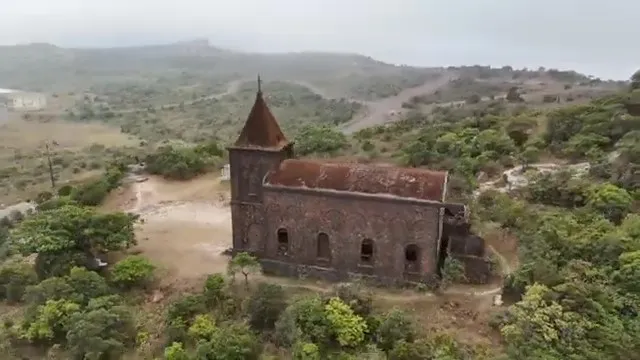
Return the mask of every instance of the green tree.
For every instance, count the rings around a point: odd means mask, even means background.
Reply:
[[[312,342],[322,347],[326,347],[329,343],[331,338],[330,324],[326,315],[324,302],[319,296],[315,295],[314,296],[302,297],[286,308],[278,320],[275,325],[275,341],[281,346],[291,346],[303,336]]]
[[[203,290],[203,295],[207,306],[214,306],[220,303],[226,299],[226,295],[224,291],[226,285],[225,280],[222,274],[217,273],[208,276],[205,282]]]
[[[80,304],[87,304],[92,299],[107,295],[111,293],[111,291],[105,279],[95,272],[87,270],[86,268],[75,267],[70,270],[69,274],[66,278],[66,280],[73,290],[73,301]]]
[[[597,185],[593,185],[589,190],[587,196],[587,205],[600,212],[607,218],[615,223],[620,223],[627,213],[629,212],[633,199],[627,191],[612,184],[601,184]]]
[[[111,279],[115,285],[124,288],[130,288],[136,286],[142,286],[148,283],[152,280],[155,267],[147,258],[137,255],[131,255],[117,262],[111,271]]]
[[[31,342],[46,343],[53,343],[62,341],[65,337],[70,324],[69,320],[73,314],[80,312],[81,306],[69,301],[61,299],[62,300],[49,300],[44,304],[37,307],[34,317],[25,326],[25,331],[23,336]]]
[[[385,315],[378,328],[376,334],[376,342],[379,348],[388,353],[394,348],[397,343],[401,341],[412,342],[416,336],[415,332],[414,325],[409,316],[399,309],[393,309]]]
[[[260,283],[249,299],[248,305],[249,323],[252,328],[261,331],[265,331],[274,329],[275,324],[281,314],[287,306],[285,293],[282,287],[276,284]]]
[[[523,166],[524,170],[528,169],[529,165],[530,165],[538,161],[540,155],[540,151],[537,147],[528,146],[520,153],[519,158]]]
[[[637,281],[640,277],[640,251],[634,251],[632,252],[627,252],[620,255],[619,260],[619,269],[616,271],[615,276],[616,281],[627,291],[633,293],[640,294],[640,283]]]
[[[261,348],[258,340],[246,325],[242,324],[233,323],[214,332],[209,341],[199,343],[196,352],[198,359],[215,360],[257,360],[261,352]]]
[[[296,152],[301,155],[318,154],[334,154],[348,145],[346,136],[341,132],[332,127],[326,126],[309,125],[301,128],[296,138]]]
[[[118,358],[125,353],[127,348],[132,345],[136,335],[135,326],[131,313],[125,308],[121,306],[117,306],[107,309],[103,308],[93,309],[72,314],[69,319],[69,329],[66,335],[68,346],[72,354],[78,358],[89,359]]]
[[[319,347],[315,344],[307,342],[299,342],[294,345],[292,354],[293,360],[321,360],[322,358]]]
[[[177,342],[173,342],[170,346],[166,347],[164,351],[164,356],[166,360],[188,360],[190,359],[188,354],[181,343]]]
[[[520,147],[524,145],[528,140],[537,126],[538,125],[536,119],[528,116],[521,115],[513,118],[506,124],[505,130],[508,136],[512,139],[516,146]]]
[[[196,315],[192,325],[189,327],[188,332],[190,338],[196,341],[204,340],[206,341],[210,340],[216,331],[218,330],[215,323],[214,319],[210,315],[206,314],[200,314]]]
[[[68,282],[66,277],[51,277],[40,282],[39,284],[27,287],[24,298],[29,304],[42,305],[48,300],[71,299],[74,295],[74,289]]]
[[[45,277],[66,274],[70,268],[77,265],[84,266],[94,261],[94,254],[103,252],[121,250],[136,244],[133,226],[136,217],[125,213],[99,213],[91,209],[68,205],[62,207],[40,212],[26,219],[12,230],[12,237],[20,240],[15,243],[23,254],[37,253],[40,259],[36,266],[39,276]]]
[[[11,303],[15,303],[21,301],[28,287],[37,283],[37,276],[33,269],[29,264],[21,262],[7,262],[7,263],[0,265],[0,300],[6,300]]]
[[[426,341],[422,340],[415,342],[409,342],[401,340],[395,344],[395,345],[388,355],[388,360],[436,360],[433,347]],[[444,358],[443,360],[453,359],[455,358]]]
[[[260,264],[257,258],[245,252],[240,252],[233,257],[228,264],[228,271],[233,277],[238,272],[242,273],[245,279],[245,284],[248,288],[249,284],[248,279],[249,274],[257,272],[261,270]]]
[[[367,329],[367,325],[363,318],[355,314],[352,309],[339,298],[335,297],[329,300],[325,307],[326,317],[333,335],[340,346],[353,348],[359,346],[364,340]]]
[[[630,80],[631,84],[630,83],[630,88],[632,91],[635,90],[640,89],[640,70],[638,70],[631,76]]]

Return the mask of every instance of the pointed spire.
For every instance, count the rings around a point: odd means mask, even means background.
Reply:
[[[274,116],[271,112],[263,98],[261,86],[262,80],[258,74],[258,90],[256,95],[256,99],[250,113],[240,134],[234,145],[237,147],[247,147],[273,149],[279,149],[289,143],[282,132]]]

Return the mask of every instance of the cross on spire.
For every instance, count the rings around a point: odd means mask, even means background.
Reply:
[[[261,93],[261,83],[262,83],[260,75],[258,74],[257,80],[258,88],[258,93]]]

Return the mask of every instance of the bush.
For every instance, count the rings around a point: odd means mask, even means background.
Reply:
[[[174,342],[164,350],[164,356],[166,360],[189,360],[189,357],[181,342]]]
[[[249,315],[249,322],[252,328],[262,331],[273,329],[277,320],[286,307],[286,297],[282,287],[275,284],[261,283],[249,299],[248,311]]]
[[[197,295],[189,294],[175,301],[169,306],[166,317],[168,322],[178,319],[182,319],[186,322],[190,322],[195,315],[206,312],[207,310],[201,295]]]
[[[211,153],[218,154],[218,152],[209,145],[193,148],[179,148],[168,145],[159,148],[157,152],[148,156],[145,161],[146,163],[146,168],[150,173],[160,175],[169,179],[184,180],[190,179],[207,171],[214,163],[215,156]]]
[[[445,288],[454,283],[458,282],[462,282],[466,280],[465,273],[464,264],[460,261],[456,259],[451,257],[447,257],[444,264],[442,271],[442,280],[441,287]]]
[[[0,268],[0,299],[13,303],[21,301],[27,287],[37,283],[37,276],[33,269],[29,264],[23,263],[16,263],[12,264],[6,264]]]
[[[65,186],[60,187],[57,192],[58,196],[69,196],[71,193],[73,189],[74,188],[70,185],[63,185]]]
[[[111,271],[111,281],[117,286],[123,288],[129,288],[137,286],[143,286],[152,279],[155,267],[149,260],[142,256],[134,255],[135,256],[130,256],[116,263]]]
[[[51,199],[43,202],[37,205],[37,211],[43,211],[50,210],[58,208],[69,205],[77,205],[79,204],[68,196],[59,196],[61,197]]]
[[[96,206],[100,204],[106,197],[111,189],[109,183],[103,179],[102,179],[85,184],[81,185],[73,190],[71,194],[71,199],[76,202],[82,205],[87,206]]]
[[[69,285],[73,288],[74,294],[73,300],[77,303],[82,304],[87,304],[92,299],[108,295],[111,291],[105,279],[97,273],[80,267],[73,267],[66,279]]]
[[[208,276],[205,282],[203,293],[204,300],[207,306],[211,307],[219,304],[226,298],[226,294],[224,292],[225,285],[225,281],[224,277],[220,274],[213,274]]]
[[[297,151],[299,155],[318,154],[333,154],[343,149],[348,145],[346,136],[341,132],[332,127],[326,126],[318,126],[310,125],[301,129],[297,137],[296,136]]]

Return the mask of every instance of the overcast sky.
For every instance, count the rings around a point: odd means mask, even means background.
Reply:
[[[47,42],[62,46],[84,46],[101,47],[161,43],[207,37],[214,45],[244,50],[276,52],[310,50],[357,52],[390,62],[417,65],[470,65],[474,64],[569,68],[604,78],[625,79],[640,66],[640,0],[330,0],[20,0],[0,0],[0,44]]]

